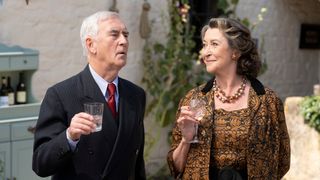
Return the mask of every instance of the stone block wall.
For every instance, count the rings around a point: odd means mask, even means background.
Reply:
[[[47,0],[41,1],[33,1],[27,6],[24,0],[14,1],[4,0],[2,6],[0,6],[0,42],[12,45],[19,45],[30,48],[36,49],[40,51],[40,62],[39,69],[35,74],[33,78],[33,92],[38,99],[42,99],[47,88],[52,85],[80,71],[86,63],[85,59],[82,55],[82,51],[79,36],[79,30],[83,18],[92,13],[99,10],[108,10],[112,3],[112,0],[106,1],[99,0],[87,1],[83,0],[68,2],[60,0],[52,1]],[[257,1],[251,0],[240,0],[237,12],[240,17],[247,17],[253,21],[257,21],[257,16],[262,6],[266,7],[268,11],[265,16],[263,22],[253,31],[253,35],[261,40],[261,35],[263,35],[265,40],[266,59],[268,66],[267,72],[259,78],[265,83],[265,84],[275,90],[283,99],[288,96],[299,95],[306,95],[311,94],[313,84],[320,82],[320,54],[319,50],[303,50],[299,49],[300,24],[306,22],[316,22],[308,19],[318,18],[311,15],[305,17],[296,12],[306,13],[295,6],[294,0],[261,0]],[[145,41],[139,35],[139,21],[143,1],[134,0],[129,2],[118,1],[117,6],[123,19],[127,24],[130,34],[130,45],[128,57],[128,64],[119,75],[141,85],[142,70],[141,62],[142,54],[142,49]],[[163,20],[166,15],[167,6],[165,1],[160,1],[150,0],[151,8],[149,17],[152,22],[152,34],[151,39],[165,40],[165,34],[168,30],[167,25]],[[308,3],[312,3],[312,0],[308,0]]]
[[[261,40],[261,36],[264,36],[266,53],[265,56],[268,66],[268,71],[259,78],[268,86],[276,91],[282,99],[289,96],[294,96],[298,95],[302,96],[311,94],[312,92],[313,84],[319,83],[320,54],[320,50],[305,50],[299,49],[299,45],[300,27],[301,23],[305,23],[308,19],[300,17],[296,11],[303,11],[299,9],[295,11],[292,9],[292,4],[287,1],[296,1],[294,0],[260,0],[256,1],[252,0],[240,0],[240,1],[237,11],[240,17],[248,17],[252,22],[257,22],[257,16],[261,8],[263,7],[267,8],[267,13],[265,14],[263,22],[259,24],[253,32],[253,35]],[[308,16],[308,18],[312,18],[318,21],[315,14]],[[316,1],[307,1],[310,3],[320,3]],[[306,4],[305,0],[302,4]]]
[[[82,55],[82,50],[79,33],[82,20],[89,15],[95,12],[103,10],[108,10],[112,4],[113,0],[94,0],[88,1],[84,0],[70,1],[57,0],[53,1],[48,0],[36,1],[30,1],[27,7],[25,0],[16,1],[4,0],[2,6],[0,6],[0,42],[10,45],[19,45],[25,47],[39,50],[40,53],[39,58],[40,62],[38,71],[34,74],[32,83],[33,93],[40,102],[48,87],[77,73],[83,69],[86,64],[86,60]],[[140,37],[139,32],[139,24],[143,1],[132,0],[130,1],[118,1],[117,6],[120,12],[120,16],[125,22],[130,33],[129,38],[130,48],[129,46],[128,60],[127,64],[120,74],[121,76],[130,80],[137,84],[141,84],[142,72],[141,61],[143,50],[145,40]],[[165,16],[167,7],[166,1],[150,1],[151,9],[149,16],[153,23],[153,34],[156,34],[155,38],[165,39],[165,33],[168,29],[161,20],[162,16]]]
[[[301,114],[299,105],[303,99],[302,97],[288,97],[285,102],[285,111],[286,121],[290,138],[291,156],[291,163],[289,172],[285,175],[284,180],[318,180],[320,176],[320,134],[314,129],[305,124],[303,118]]]

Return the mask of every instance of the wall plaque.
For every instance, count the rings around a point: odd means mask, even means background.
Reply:
[[[301,26],[300,39],[299,48],[304,49],[320,49],[320,25],[314,24],[302,24]]]

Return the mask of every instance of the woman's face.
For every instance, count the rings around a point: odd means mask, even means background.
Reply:
[[[222,32],[217,28],[208,28],[208,29],[205,33],[203,39],[203,48],[201,52],[202,57],[204,62],[206,66],[206,69],[209,73],[217,75],[224,74],[228,73],[230,76],[230,73],[236,73],[237,61],[232,59],[232,55],[235,55],[233,50],[229,45],[227,40]]]

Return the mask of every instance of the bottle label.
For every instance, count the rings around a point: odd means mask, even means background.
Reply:
[[[17,102],[20,103],[26,103],[26,92],[24,91],[18,91],[17,94]]]
[[[8,106],[8,96],[0,96],[0,107],[3,107]]]
[[[8,104],[10,105],[14,105],[15,101],[15,97],[13,91],[12,93],[8,93]]]

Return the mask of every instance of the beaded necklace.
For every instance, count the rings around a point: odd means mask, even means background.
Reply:
[[[242,78],[242,83],[241,85],[234,95],[228,96],[226,94],[220,87],[217,83],[216,80],[214,80],[213,85],[213,90],[216,97],[223,103],[232,103],[239,99],[244,93],[244,92],[246,85],[246,81],[247,81],[245,77]]]

